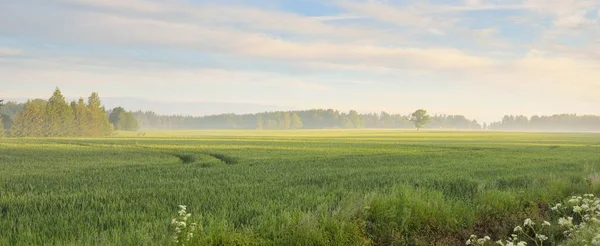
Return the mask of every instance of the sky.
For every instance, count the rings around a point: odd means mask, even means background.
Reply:
[[[535,115],[561,113],[600,114],[600,0],[259,0],[20,0],[0,2],[0,98],[48,98],[56,86],[68,97],[88,96],[91,91],[99,92],[101,97],[125,97],[170,102],[211,102],[271,105],[293,109],[330,108],[342,110],[356,109],[361,112],[407,113],[423,107],[431,113],[460,114],[483,121],[498,120],[505,114]]]

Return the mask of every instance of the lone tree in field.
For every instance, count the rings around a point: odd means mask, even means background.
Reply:
[[[427,113],[427,111],[423,109],[420,109],[411,114],[410,121],[414,123],[414,124],[418,131],[419,130],[430,121],[430,117]]]

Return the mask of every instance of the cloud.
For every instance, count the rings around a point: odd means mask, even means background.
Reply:
[[[543,15],[550,16],[553,20],[554,26],[558,28],[577,29],[595,24],[595,20],[586,18],[588,12],[596,10],[600,10],[600,1],[594,0],[526,0],[524,6],[528,9]]]
[[[444,36],[445,34],[446,33],[438,29],[434,28],[431,28],[427,30],[429,31],[429,32],[435,35]]]
[[[146,18],[156,19],[162,15],[177,15],[176,21],[211,26],[232,26],[249,31],[264,31],[300,35],[321,39],[325,37],[329,39],[346,40],[351,39],[356,41],[369,40],[375,37],[393,40],[401,40],[400,36],[394,35],[389,35],[386,29],[348,25],[334,25],[326,22],[357,19],[357,16],[347,15],[312,17],[302,16],[294,13],[273,11],[246,6],[210,4],[188,4],[181,2],[168,2],[170,3],[135,0],[112,1],[90,0],[59,0],[66,3],[94,7],[104,10],[110,10],[114,14],[120,11],[126,11],[147,14]]]
[[[22,51],[17,49],[5,48],[0,47],[0,56],[13,56],[22,54]]]
[[[195,92],[184,88],[205,88],[201,96],[213,96],[221,92],[245,98],[262,99],[247,90],[267,91],[260,95],[272,101],[288,99],[279,95],[281,91],[294,95],[298,104],[318,93],[331,93],[330,97],[315,99],[315,104],[336,103],[344,97],[350,102],[363,92],[378,90],[397,94],[400,99],[410,90],[414,95],[456,93],[447,98],[472,98],[483,101],[489,98],[510,100],[513,94],[528,94],[549,100],[577,101],[581,98],[600,103],[594,92],[598,91],[600,64],[599,46],[589,43],[600,39],[600,30],[590,14],[597,10],[598,1],[582,0],[528,0],[507,2],[466,0],[455,5],[418,1],[380,1],[339,0],[329,4],[333,11],[322,16],[313,16],[305,13],[252,6],[247,1],[237,1],[235,5],[219,1],[196,3],[189,1],[154,1],[132,0],[112,1],[90,0],[61,0],[40,4],[32,0],[0,3],[0,36],[19,48],[0,49],[0,71],[3,77],[19,83],[60,83],[108,86],[119,91],[133,90],[142,85],[166,91],[173,90],[193,98]],[[30,41],[29,49],[22,39]]]
[[[587,19],[585,16],[585,13],[580,12],[580,13],[570,15],[562,16],[559,17],[553,21],[554,26],[559,27],[557,28],[577,29],[596,24],[596,20]]]
[[[490,58],[475,56],[454,48],[425,48],[397,46],[383,46],[350,42],[339,42],[329,40],[317,41],[302,41],[278,38],[266,33],[248,31],[229,26],[214,26],[197,23],[119,15],[114,13],[78,12],[62,17],[58,20],[48,20],[30,24],[19,29],[34,30],[45,29],[46,32],[36,33],[46,39],[50,38],[72,42],[120,45],[128,47],[157,46],[172,49],[188,49],[205,52],[226,53],[259,58],[304,61],[317,60],[346,63],[371,63],[376,65],[387,64],[394,67],[409,67],[439,69],[452,69],[484,66],[493,62]],[[65,23],[65,25],[46,26],[47,22],[54,22]]]
[[[431,17],[420,13],[417,9],[405,7],[401,8],[392,7],[392,5],[372,2],[367,2],[343,1],[338,2],[340,7],[344,8],[352,14],[363,16],[381,21],[403,26],[415,27],[430,27],[437,26],[437,22]]]
[[[70,83],[109,84],[132,83],[163,85],[207,84],[224,85],[229,84],[233,85],[240,84],[304,89],[309,90],[323,91],[331,89],[326,85],[310,81],[310,77],[300,77],[296,78],[283,74],[268,72],[235,71],[223,69],[199,68],[174,68],[166,65],[141,61],[136,63],[130,60],[121,60],[96,58],[42,56],[38,55],[27,59],[22,59],[17,61],[5,60],[0,59],[0,72],[5,78],[20,82],[37,81],[44,83]]]

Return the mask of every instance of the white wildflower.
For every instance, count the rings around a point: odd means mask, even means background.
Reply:
[[[517,226],[514,228],[514,232],[520,232],[524,230],[519,226]]]
[[[540,240],[541,241],[545,241],[549,238],[547,236],[540,234],[536,234],[536,238]]]
[[[600,234],[597,235],[593,238],[591,242],[592,244],[592,245],[596,246],[600,246]]]
[[[521,241],[517,243],[517,246],[525,246],[528,244],[526,242],[522,241]]]
[[[566,227],[571,227],[573,225],[572,222],[573,218],[571,217],[564,218],[563,216],[563,218],[559,218],[558,223],[560,225]]]
[[[561,203],[557,203],[554,207],[550,208],[554,211],[556,211],[562,207],[562,204]]]
[[[551,223],[547,221],[544,221],[542,224],[545,226],[551,226]]]
[[[528,217],[524,222],[524,224],[522,225],[527,226],[532,226],[536,224],[530,219]]]

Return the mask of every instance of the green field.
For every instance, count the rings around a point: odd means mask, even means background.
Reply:
[[[119,133],[109,138],[87,139],[0,139],[0,245],[132,245],[169,244],[173,229],[170,223],[180,204],[187,205],[193,221],[201,222],[202,228],[194,239],[198,245],[460,245],[473,233],[505,236],[526,217],[543,218],[547,216],[548,205],[571,195],[600,191],[595,175],[600,172],[600,134],[570,134],[459,132],[360,130],[355,131],[315,130],[311,131],[187,131],[149,132],[137,138],[137,133]]]

